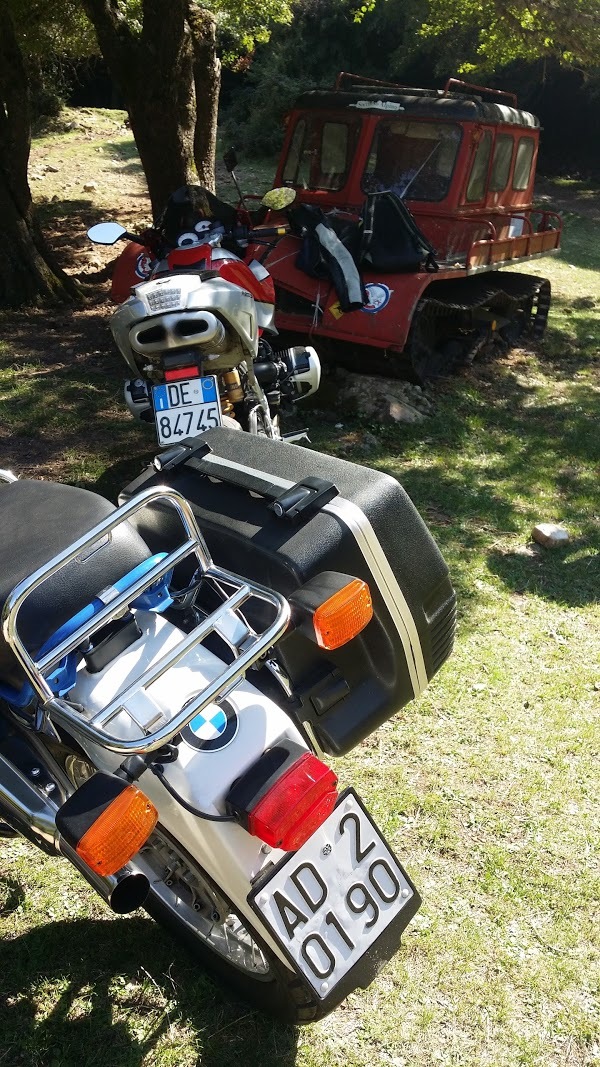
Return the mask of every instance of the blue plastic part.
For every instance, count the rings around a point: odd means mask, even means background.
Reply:
[[[81,626],[95,616],[105,605],[104,601],[97,597],[60,627],[44,644],[38,654],[39,658],[46,655]],[[132,607],[142,610],[160,613],[166,610],[173,602],[169,594],[169,586],[174,571],[170,570],[132,602]],[[76,671],[79,653],[75,651],[65,656],[53,669],[46,679],[54,694],[62,697],[72,689],[76,681]],[[163,552],[151,556],[114,583],[112,587],[120,593],[128,588],[166,557],[167,553]],[[0,696],[15,707],[24,708],[33,700],[35,694],[29,683],[24,683],[21,689],[17,690],[10,686],[0,683]]]

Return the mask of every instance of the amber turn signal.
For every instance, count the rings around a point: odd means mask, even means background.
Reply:
[[[373,617],[372,601],[368,585],[360,579],[353,579],[316,608],[313,613],[313,622],[316,639],[319,646],[327,650],[337,649],[351,640],[360,633]]]
[[[140,849],[153,831],[158,819],[158,813],[155,807],[140,789],[132,784],[124,788],[101,813],[89,827],[77,845],[76,850],[78,854],[91,869],[104,876],[113,874],[124,866]]]

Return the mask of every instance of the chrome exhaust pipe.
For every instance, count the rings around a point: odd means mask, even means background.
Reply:
[[[102,876],[93,871],[79,856],[76,852],[65,840],[60,838],[60,852],[79,872],[105,901],[116,914],[125,914],[137,910],[144,903],[150,888],[149,880],[145,875],[127,866],[113,876]]]
[[[58,832],[55,821],[57,806],[34,787],[25,775],[0,752],[0,815],[17,831],[46,853],[56,854],[58,850]]]
[[[59,834],[55,820],[58,806],[49,799],[44,797],[19,769],[0,752],[0,815],[16,830],[40,849],[49,854],[59,854],[67,858],[93,888],[117,914],[125,914],[135,910],[143,904],[150,887],[148,878],[128,865],[113,876],[100,876],[87,865]]]

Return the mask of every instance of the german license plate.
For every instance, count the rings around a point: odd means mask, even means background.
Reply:
[[[160,445],[169,445],[184,439],[198,436],[207,430],[221,425],[222,419],[216,376],[212,375],[170,382],[153,387],[153,399],[158,440]]]
[[[326,821],[298,851],[285,859],[248,899],[297,969],[310,984],[319,998],[324,1000],[412,899],[414,907],[408,908],[407,923],[420,900],[405,873],[354,792],[349,790]]]

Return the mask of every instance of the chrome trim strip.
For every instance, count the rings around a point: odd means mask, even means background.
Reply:
[[[324,506],[322,510],[333,515],[342,521],[353,533],[367,563],[377,582],[396,627],[405,652],[414,695],[416,697],[428,686],[428,679],[420,640],[412,614],[373,528],[367,517],[358,506],[339,495]]]

